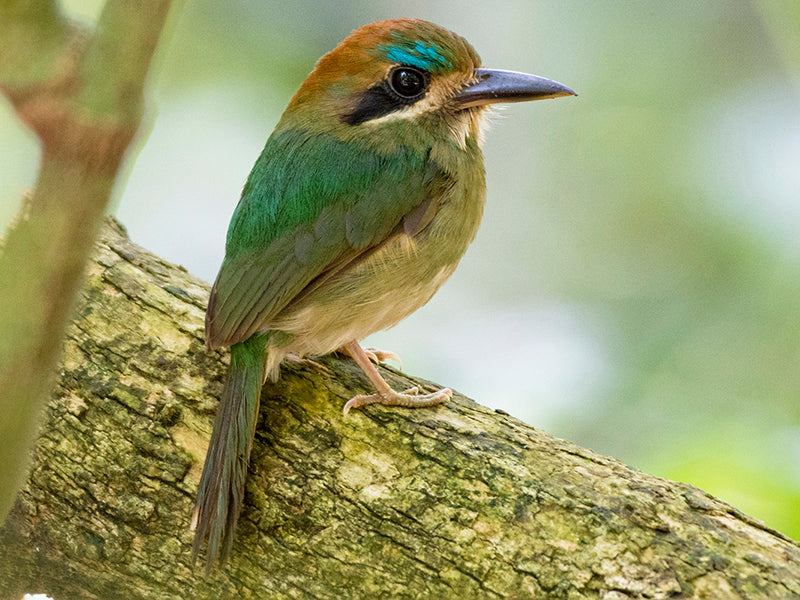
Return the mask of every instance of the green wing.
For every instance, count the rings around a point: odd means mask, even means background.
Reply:
[[[206,317],[206,337],[209,348],[233,344],[245,340],[276,315],[311,283],[323,279],[326,273],[345,268],[360,256],[377,247],[393,234],[411,226],[416,229],[430,218],[420,215],[430,212],[431,198],[441,196],[441,173],[427,156],[400,149],[390,155],[377,154],[367,148],[325,136],[311,135],[298,129],[272,135],[251,173],[229,227],[225,258],[212,290]]]

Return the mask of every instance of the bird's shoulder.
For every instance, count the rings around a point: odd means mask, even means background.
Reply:
[[[328,212],[347,213],[349,240],[357,246],[371,236],[371,231],[382,229],[381,224],[395,216],[400,217],[418,204],[437,175],[437,165],[429,159],[429,152],[398,147],[392,152],[379,152],[365,144],[344,141],[332,136],[299,129],[289,129],[272,134],[244,185],[240,201],[231,220],[226,243],[226,257],[232,258],[249,251],[260,251],[282,236],[298,234],[298,227],[316,222]]]
[[[225,258],[212,290],[206,321],[206,333],[209,346],[229,345],[245,339],[283,308],[312,281],[333,265],[347,264],[360,254],[378,245],[403,226],[404,218],[418,222],[420,211],[428,213],[432,198],[440,197],[448,177],[430,157],[428,152],[399,147],[392,152],[379,152],[364,145],[348,143],[330,136],[289,129],[272,135],[250,174],[229,227]]]

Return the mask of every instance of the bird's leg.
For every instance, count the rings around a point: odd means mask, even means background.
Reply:
[[[402,361],[399,355],[394,352],[371,347],[361,348],[365,354],[373,363],[378,364],[384,363],[390,360],[395,360],[402,369]],[[336,352],[349,356],[355,360],[355,358],[346,345],[339,348]]]
[[[371,361],[369,356],[357,341],[353,340],[344,346],[345,352],[352,357],[376,388],[376,393],[368,395],[359,395],[350,399],[344,406],[344,412],[346,416],[351,408],[377,403],[386,405],[403,406],[413,408],[434,406],[452,397],[452,391],[446,388],[427,394],[419,394],[419,389],[414,387],[402,392],[396,392],[385,381]]]

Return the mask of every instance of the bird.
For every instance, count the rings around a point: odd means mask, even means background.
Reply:
[[[375,393],[355,396],[346,403],[343,411],[373,403],[413,407],[433,406],[452,398],[448,388],[425,394],[414,388],[397,392],[386,383],[372,362],[387,355],[362,349],[358,340],[394,325],[427,303],[453,272],[478,231],[486,193],[482,146],[485,116],[490,105],[577,95],[556,81],[523,73],[485,68],[469,41],[444,28],[424,20],[401,18],[362,25],[321,58],[290,101],[247,178],[227,232],[225,256],[210,294],[204,325],[208,350],[230,346],[230,365],[219,403],[199,485],[192,525],[194,532],[193,561],[206,546],[206,573],[231,554],[237,520],[242,509],[247,471],[263,383],[277,379],[281,362],[288,357],[316,357],[339,350],[352,357],[375,387]]]

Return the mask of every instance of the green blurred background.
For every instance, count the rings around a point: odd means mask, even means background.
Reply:
[[[184,4],[161,51],[151,88],[150,116],[118,190],[113,209],[137,242],[211,281],[221,260],[226,226],[248,172],[286,103],[319,57],[360,24],[389,17],[413,16],[432,20],[467,37],[479,51],[486,66],[532,72],[561,81],[581,94],[578,98],[513,105],[496,112],[485,148],[489,192],[483,229],[454,277],[423,311],[367,342],[399,352],[406,371],[435,380],[548,431],[658,475],[693,483],[795,538],[800,538],[800,65],[800,1],[646,1],[392,2],[377,0],[343,3],[195,0]],[[13,214],[23,191],[35,181],[38,145],[4,102],[0,107],[0,216],[5,223]],[[77,18],[91,22],[103,3],[74,0],[64,5]]]

